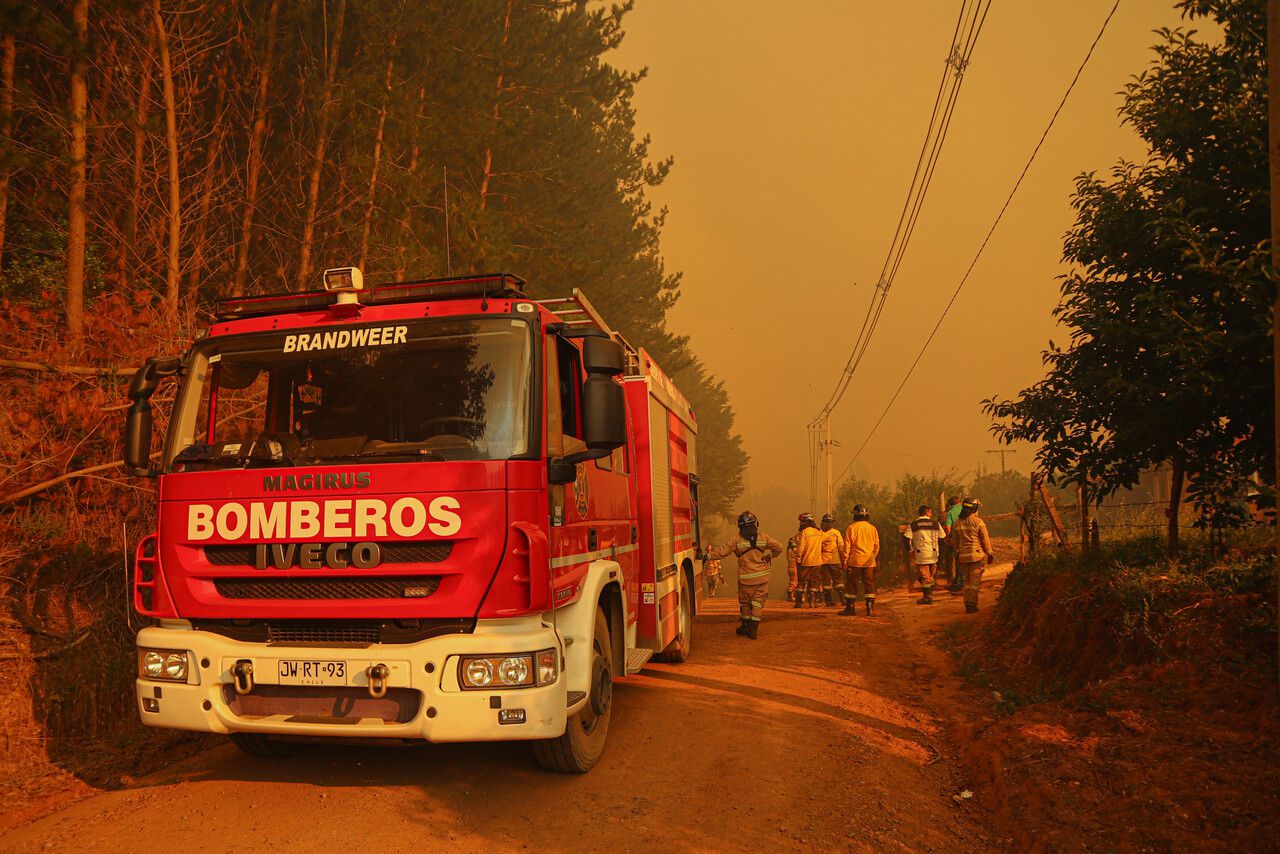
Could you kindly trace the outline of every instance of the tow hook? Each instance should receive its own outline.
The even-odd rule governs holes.
[[[380,698],[384,697],[387,691],[387,680],[390,674],[389,669],[385,664],[381,663],[367,667],[366,673],[369,683],[368,687],[371,697]]]
[[[231,672],[233,677],[235,690],[238,695],[248,695],[253,689],[253,663],[249,660],[239,660],[233,667]]]

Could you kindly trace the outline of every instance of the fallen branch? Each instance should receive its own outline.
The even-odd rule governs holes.
[[[5,368],[38,372],[45,372],[66,373],[85,376],[108,376],[131,377],[136,373],[136,368],[106,368],[79,366],[60,365],[5,359],[0,359],[0,368]]]
[[[0,661],[29,660],[36,660],[59,656],[67,652],[88,638],[92,632],[92,627],[87,627],[81,631],[80,635],[71,641],[55,649],[47,650],[38,653],[16,654],[8,654],[0,655]]]
[[[64,482],[88,475],[122,466],[123,460],[118,460],[113,462],[89,467],[69,472],[2,497],[0,497],[0,504],[12,503],[35,494],[45,491]]]

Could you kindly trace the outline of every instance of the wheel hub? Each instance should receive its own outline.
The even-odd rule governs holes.
[[[610,669],[602,656],[596,655],[593,661],[592,688],[590,701],[594,713],[598,716],[603,716],[608,713],[610,707],[612,694],[612,681]]]

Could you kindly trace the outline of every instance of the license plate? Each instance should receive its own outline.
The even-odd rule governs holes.
[[[278,660],[278,681],[281,685],[347,686],[347,663],[343,661],[321,660]]]

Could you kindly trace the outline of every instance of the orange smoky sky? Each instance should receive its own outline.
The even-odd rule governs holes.
[[[807,424],[826,402],[851,351],[907,192],[961,3],[955,2],[744,2],[740,0],[642,0],[625,21],[626,36],[614,64],[649,71],[636,93],[639,133],[651,135],[654,156],[674,155],[674,170],[652,199],[671,210],[662,242],[667,264],[684,274],[682,296],[669,319],[727,386],[747,452],[749,493],[780,487],[809,494]],[[1168,0],[1126,0],[1122,4],[1000,227],[916,372],[850,472],[886,482],[907,471],[1000,469],[981,399],[1011,395],[1043,375],[1040,354],[1051,337],[1066,337],[1050,315],[1058,299],[1062,238],[1074,219],[1069,203],[1075,176],[1143,155],[1141,144],[1117,118],[1121,88],[1153,58],[1154,29],[1185,24]],[[872,344],[832,422],[836,472],[847,468],[938,318],[1113,3],[1109,0],[1050,3],[995,0],[974,52],[932,187]],[[1023,446],[1007,464],[1026,473],[1035,449]]]

